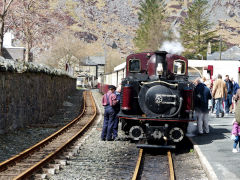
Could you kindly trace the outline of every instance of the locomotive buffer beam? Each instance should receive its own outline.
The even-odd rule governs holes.
[[[139,141],[137,145],[136,143],[137,148],[146,149],[176,149],[176,146],[174,145],[168,145],[166,141],[164,144],[160,145],[161,144],[150,144],[145,140],[143,139]]]
[[[174,149],[177,147],[174,145],[160,145],[146,144],[137,144],[137,148],[148,149]]]

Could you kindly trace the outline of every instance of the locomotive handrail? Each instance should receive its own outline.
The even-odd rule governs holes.
[[[180,104],[178,109],[174,114],[170,115],[162,115],[162,117],[167,117],[165,118],[172,117],[176,116],[179,112],[182,106],[183,102],[183,98],[181,96],[180,99]]]
[[[160,83],[167,84],[168,85],[177,87],[178,85],[179,84],[174,84],[163,81],[153,81],[151,82],[140,82],[143,84],[150,84],[159,82]]]

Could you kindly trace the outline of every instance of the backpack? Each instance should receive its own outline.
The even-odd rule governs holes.
[[[108,106],[109,104],[109,96],[106,94],[104,94],[103,98],[106,98],[107,101],[101,104],[104,106]]]

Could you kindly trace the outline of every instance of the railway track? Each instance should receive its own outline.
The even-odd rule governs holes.
[[[86,130],[91,124],[95,118],[97,113],[96,106],[90,91],[85,91],[83,95],[84,99],[83,109],[80,115],[58,131],[35,145],[13,157],[5,161],[0,164],[0,180],[21,179],[25,179],[31,177],[34,173],[38,173],[44,167],[49,163],[56,159],[83,134]]]
[[[154,179],[160,180],[164,179],[169,180],[174,180],[175,178],[171,152],[169,150],[166,155],[153,154],[149,154],[145,153],[143,149],[140,149],[139,152],[138,161],[137,159],[136,167],[134,173],[132,177],[132,180],[147,179]]]

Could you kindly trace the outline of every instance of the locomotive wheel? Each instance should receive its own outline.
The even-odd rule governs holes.
[[[171,130],[170,128],[169,135],[170,140],[174,142],[174,143],[178,143],[178,142],[182,141],[182,140],[184,137],[184,132],[181,128],[177,127],[173,127]]]
[[[142,127],[140,126],[132,126],[129,131],[129,134],[131,138],[132,139],[137,141],[143,138],[144,132]]]

